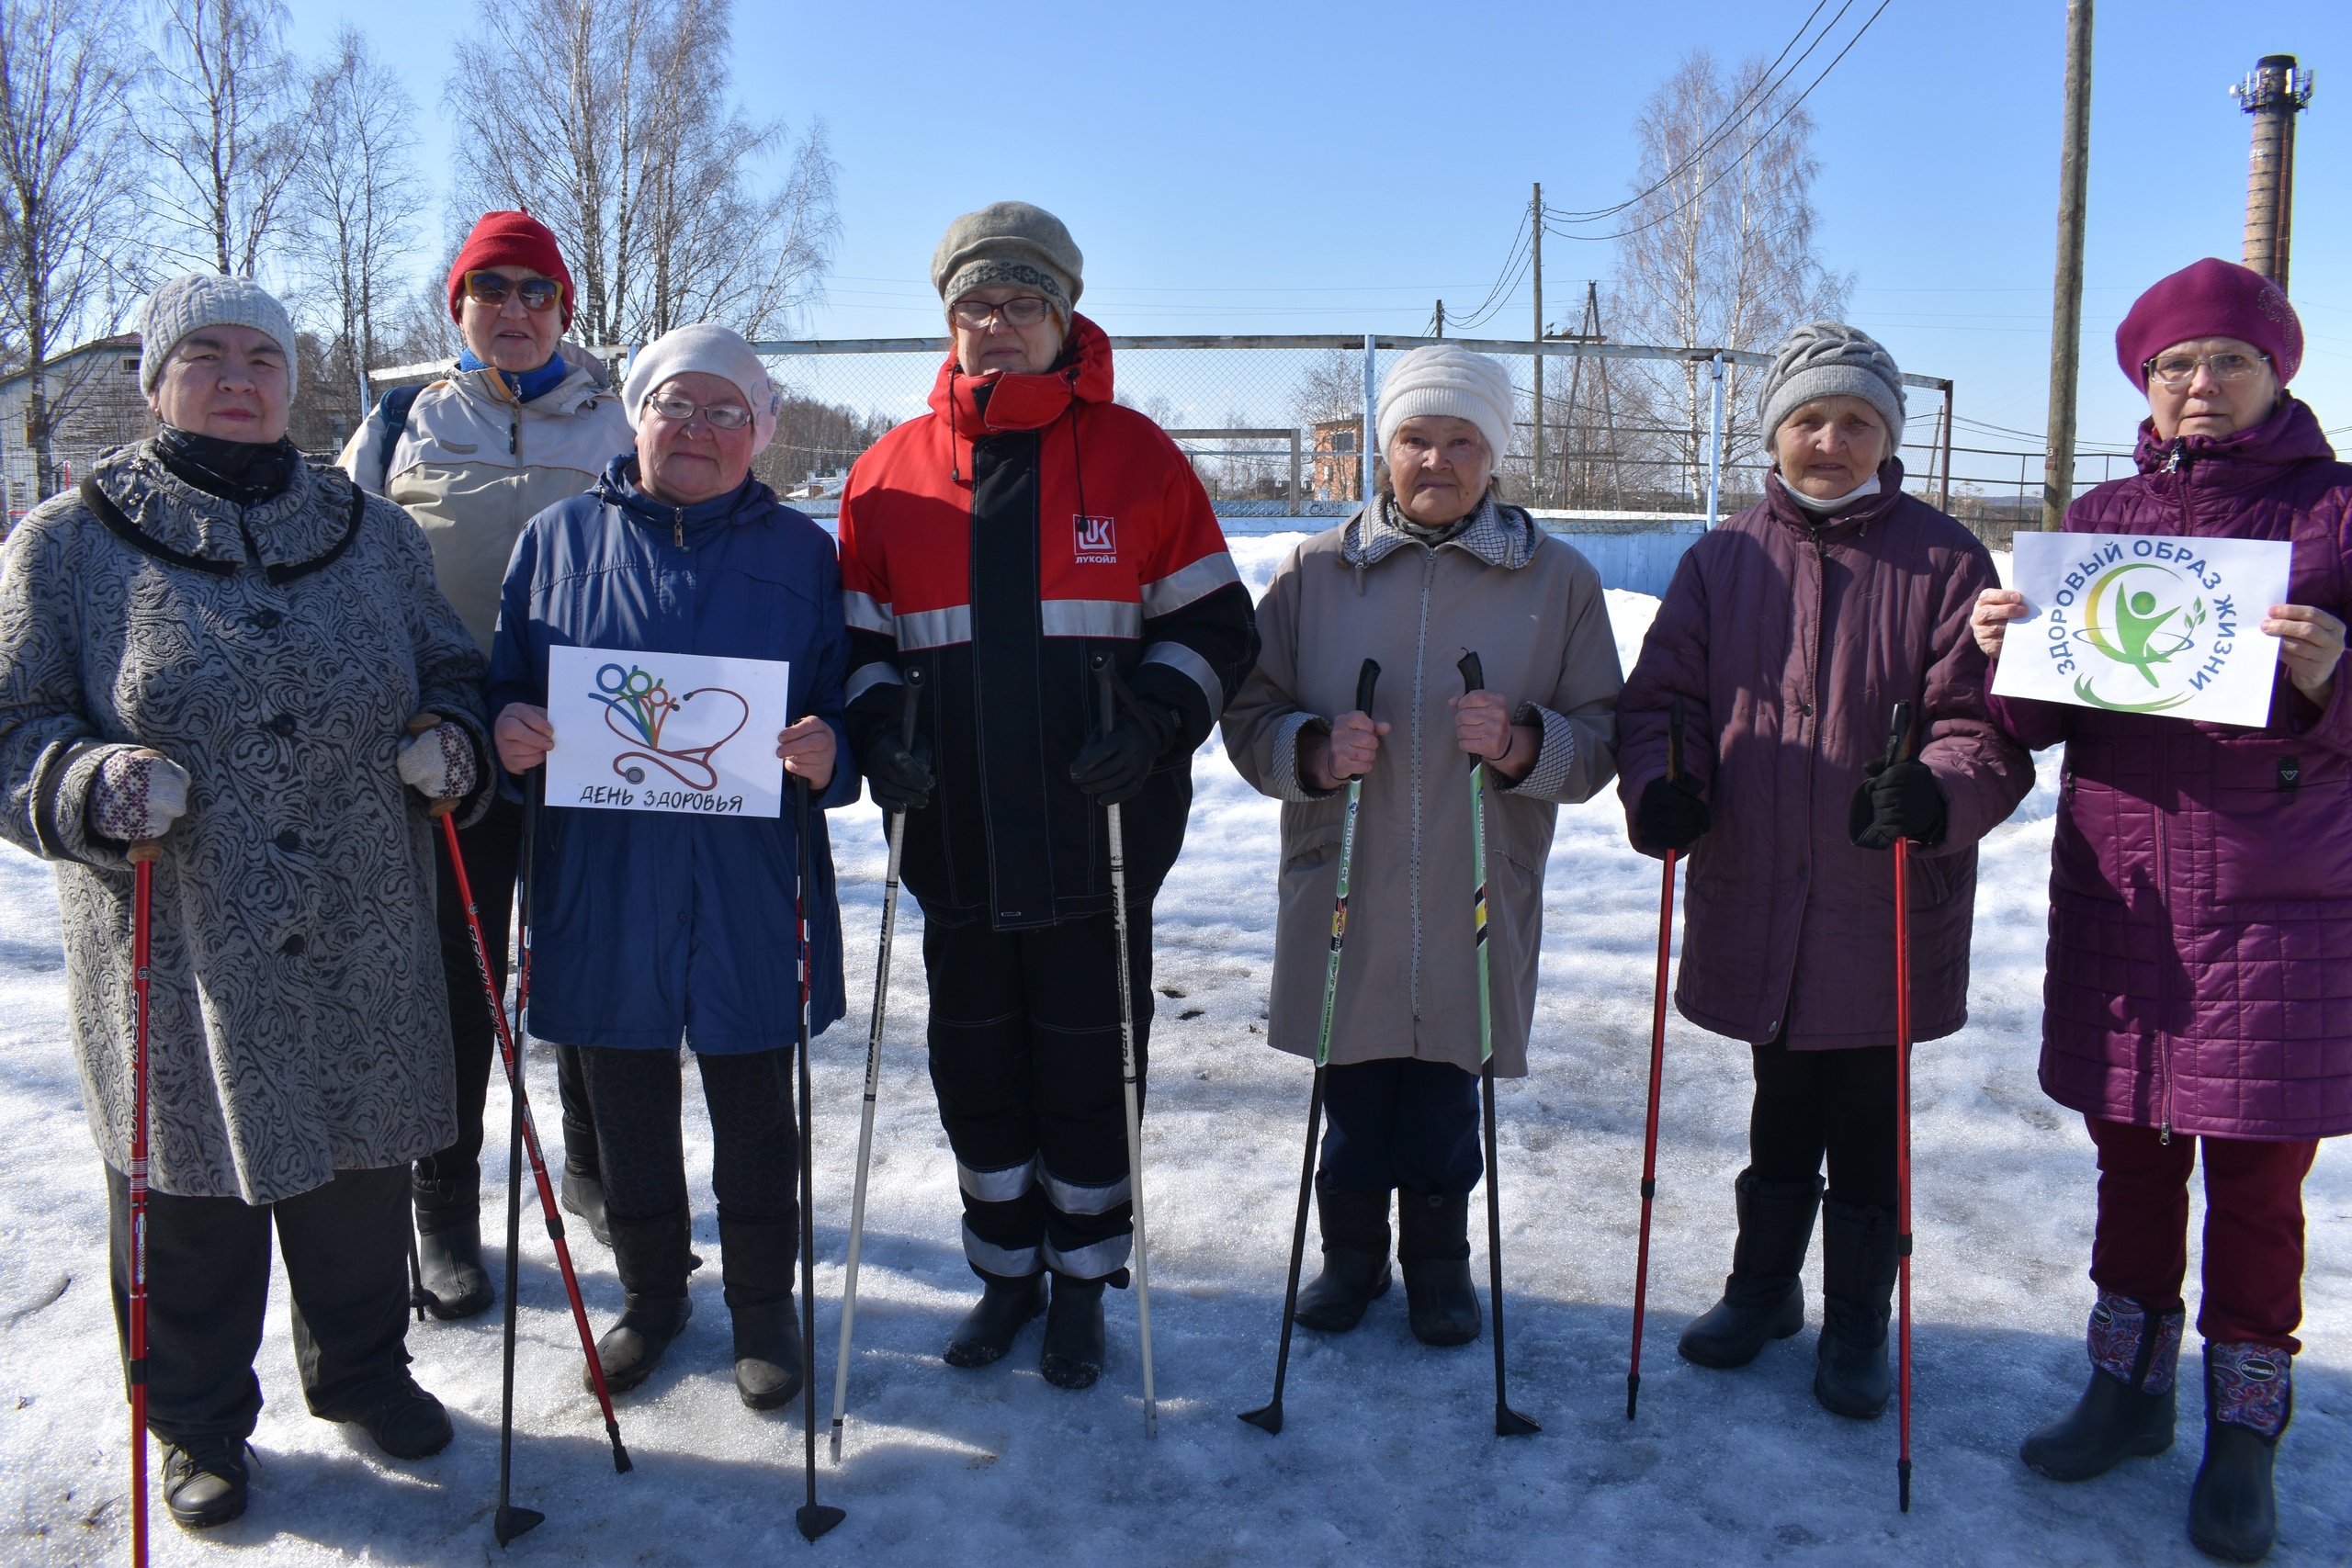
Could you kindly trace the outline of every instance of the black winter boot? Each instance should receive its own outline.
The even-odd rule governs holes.
[[[1103,1294],[1108,1280],[1078,1280],[1057,1273],[1053,1276],[1050,1303],[1039,1369],[1046,1381],[1064,1389],[1080,1390],[1089,1387],[1100,1377],[1106,1361]]]
[[[1805,1315],[1801,1274],[1824,1184],[1820,1179],[1792,1183],[1765,1182],[1748,1169],[1735,1180],[1738,1232],[1732,1269],[1720,1302],[1686,1326],[1678,1344],[1681,1357],[1700,1365],[1725,1370],[1747,1365],[1769,1340],[1792,1337],[1803,1328]]]
[[[1422,1195],[1400,1189],[1397,1193],[1398,1215],[1397,1252],[1407,1292],[1409,1325],[1417,1340],[1443,1348],[1469,1343],[1480,1337],[1482,1311],[1471,1279],[1467,1229],[1468,1195]]]
[[[2256,1562],[2266,1557],[2276,1542],[2277,1526],[2273,1470],[2277,1445],[2292,1415],[2291,1357],[2267,1346],[2243,1342],[2208,1343],[2204,1348],[2207,1420],[2207,1450],[2193,1485],[2188,1529],[2192,1544],[2208,1555],[2236,1562]]]
[[[567,1161],[563,1169],[560,1198],[561,1207],[582,1220],[596,1241],[609,1247],[613,1243],[605,1210],[600,1171],[576,1169]]]
[[[2086,1393],[2065,1416],[2035,1430],[2021,1445],[2020,1457],[2030,1468],[2056,1482],[2077,1482],[2102,1475],[2126,1457],[2160,1455],[2172,1446],[2176,1430],[2177,1366],[2184,1321],[2182,1310],[2154,1315],[2131,1299],[2103,1292],[2092,1310],[2086,1339],[2093,1370]]]
[[[174,1522],[189,1530],[212,1528],[233,1521],[246,1512],[250,1482],[243,1439],[207,1437],[180,1443],[164,1443],[161,1490]]]
[[[960,1368],[978,1368],[992,1364],[1007,1354],[1024,1325],[1047,1310],[1047,1282],[1044,1273],[1012,1278],[977,1270],[984,1283],[983,1295],[954,1328],[943,1356],[947,1364]]]
[[[1389,1209],[1390,1194],[1385,1190],[1367,1192],[1333,1190],[1318,1173],[1315,1190],[1322,1241],[1323,1265],[1317,1278],[1299,1293],[1295,1320],[1303,1326],[1326,1333],[1342,1333],[1356,1327],[1371,1302],[1386,1293],[1391,1287]]]
[[[692,1315],[686,1283],[689,1266],[690,1215],[683,1209],[664,1216],[646,1220],[609,1219],[617,1271],[626,1291],[624,1311],[615,1325],[598,1340],[597,1351],[608,1389],[616,1394],[644,1383]],[[594,1383],[583,1371],[583,1382],[593,1393]]]
[[[331,1411],[322,1413],[325,1419],[360,1425],[382,1452],[400,1460],[419,1460],[438,1452],[451,1442],[454,1428],[444,1406],[403,1370],[391,1381],[352,1398]]]
[[[734,1380],[743,1404],[756,1412],[782,1407],[803,1389],[806,1371],[804,1346],[793,1295],[794,1269],[797,1260],[798,1224],[794,1220],[749,1220],[722,1212],[718,1214],[724,1298],[732,1320]]]
[[[435,1318],[447,1321],[473,1316],[490,1308],[494,1299],[493,1287],[482,1260],[479,1213],[479,1175],[471,1181],[412,1179],[419,1270],[425,1306]]]
[[[1891,1300],[1898,1274],[1897,1236],[1894,1214],[1889,1210],[1827,1200],[1822,1203],[1824,1251],[1824,1322],[1817,1346],[1816,1398],[1829,1412],[1855,1419],[1876,1419],[1882,1415],[1894,1389],[1887,1346]]]

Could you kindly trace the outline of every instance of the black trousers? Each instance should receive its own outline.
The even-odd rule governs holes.
[[[481,983],[466,914],[442,836],[434,837],[437,870],[436,917],[444,967],[456,1069],[458,1131],[455,1144],[414,1163],[420,1201],[435,1200],[459,1207],[472,1207],[478,1192],[487,1089],[496,1059],[495,1032]],[[458,835],[498,989],[503,998],[508,976],[508,942],[522,843],[522,807],[499,795],[481,819]],[[575,1047],[558,1045],[559,1088],[567,1165],[573,1171],[591,1174],[597,1170],[594,1129]]]
[[[261,1344],[268,1291],[273,1224],[290,1284],[292,1333],[302,1389],[311,1413],[333,1420],[359,1408],[374,1392],[406,1376],[408,1170],[397,1167],[338,1172],[328,1185],[271,1205],[251,1206],[235,1198],[193,1198],[150,1192],[147,1215],[148,1427],[166,1443],[218,1437],[242,1442],[254,1432],[264,1400],[252,1364]],[[126,1176],[107,1168],[113,1302],[128,1393],[129,1316],[129,1189]]]
[[[1114,917],[1107,913],[1035,930],[998,932],[982,920],[956,926],[927,919],[922,948],[930,994],[929,1061],[942,1121],[956,1156],[964,1207],[964,1243],[970,1266],[986,1275],[1022,1277],[1047,1269],[1080,1280],[1108,1277],[1125,1267],[1131,1250],[1132,1225]],[[1149,907],[1130,907],[1130,929],[1138,1091],[1142,1089],[1151,1008]]]
[[[1764,1181],[1809,1183],[1820,1175],[1826,1154],[1829,1199],[1860,1207],[1894,1208],[1897,1201],[1895,1161],[1895,1054],[1894,1046],[1793,1052],[1779,1040],[1752,1047],[1756,1083],[1750,1122],[1751,1168]]]
[[[1320,1172],[1327,1185],[1340,1191],[1385,1192],[1400,1188],[1424,1197],[1467,1195],[1484,1172],[1479,1077],[1448,1064],[1408,1058],[1389,1058],[1327,1067],[1325,1082],[1326,1130],[1321,1145]]]
[[[675,1051],[582,1046],[578,1052],[595,1122],[607,1214],[619,1221],[652,1220],[681,1213],[688,1207],[682,1135],[682,1068]],[[695,1056],[714,1137],[712,1185],[721,1216],[749,1220],[797,1222],[798,1168],[792,1050]]]

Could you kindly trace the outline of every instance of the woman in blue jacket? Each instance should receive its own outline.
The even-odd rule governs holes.
[[[626,1310],[597,1348],[614,1392],[641,1384],[688,1321],[692,1231],[682,1151],[680,1042],[695,1052],[715,1137],[713,1184],[739,1393],[752,1409],[779,1407],[801,1389],[803,1352],[790,1298],[798,1236],[797,1133],[789,1088],[799,1002],[795,914],[797,854],[794,819],[563,808],[541,813],[535,852],[530,1033],[581,1049]],[[546,708],[549,648],[570,646],[789,661],[791,725],[777,737],[776,754],[824,808],[851,803],[858,791],[840,729],[847,653],[835,549],[828,535],[749,475],[752,459],[772,436],[780,400],[751,347],[732,331],[702,324],[673,331],[638,355],[623,392],[637,449],[615,460],[594,491],[537,513],[520,536],[503,583],[489,695],[501,761],[512,775],[526,774],[557,742]],[[844,1012],[837,907],[822,817],[814,818],[809,910],[813,1028],[822,1030]]]

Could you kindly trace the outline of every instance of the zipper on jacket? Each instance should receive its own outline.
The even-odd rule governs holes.
[[[683,549],[684,544],[683,525],[684,508],[673,508],[673,544]]]
[[[1426,649],[1430,592],[1438,562],[1437,551],[1425,546],[1425,566],[1420,595],[1412,705],[1412,800],[1409,867],[1412,939],[1412,956],[1409,987],[1410,1012],[1417,1025],[1421,1020],[1419,988],[1422,957],[1422,898],[1421,895],[1424,745],[1422,713],[1427,668]]]
[[[2154,791],[2158,911],[2168,938],[2174,932],[2170,913],[2169,859],[2165,818],[2169,779],[2168,749],[2160,738],[2156,750],[2157,765]],[[2159,964],[2155,1045],[2160,1089],[2160,1144],[2167,1147],[2171,1142],[2174,1096],[2174,1082],[2170,1060],[2171,1033],[2165,1023],[2168,1007],[2170,965]]]
[[[519,457],[519,405],[510,419],[510,457]]]

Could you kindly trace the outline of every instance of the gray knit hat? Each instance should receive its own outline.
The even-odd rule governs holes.
[[[140,382],[142,392],[152,393],[173,350],[185,336],[207,325],[232,324],[252,328],[272,338],[287,356],[288,398],[293,395],[299,381],[294,327],[283,304],[252,279],[213,273],[195,273],[174,278],[157,287],[150,295],[142,319]]]
[[[1796,328],[1775,351],[1758,399],[1761,436],[1769,449],[1781,424],[1800,406],[1817,398],[1839,395],[1858,397],[1871,404],[1884,421],[1890,433],[1889,457],[1901,446],[1905,419],[1905,395],[1898,368],[1889,353],[1875,340],[1854,327],[1825,320]]]
[[[932,280],[946,305],[980,288],[1019,286],[1033,288],[1051,303],[1066,325],[1082,291],[1082,255],[1061,220],[1038,207],[1023,202],[1004,200],[955,219],[935,250],[932,264]]]

